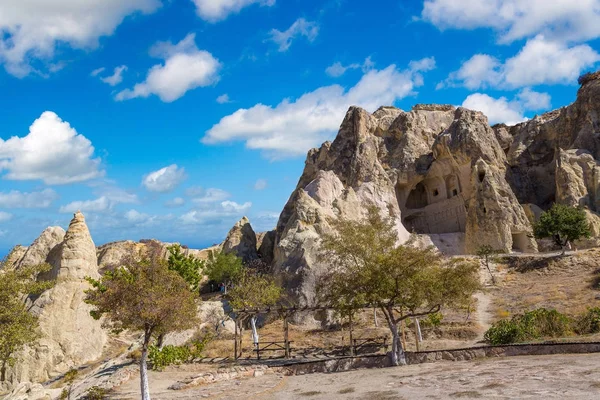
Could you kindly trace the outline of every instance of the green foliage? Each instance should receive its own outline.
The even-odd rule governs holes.
[[[564,248],[568,243],[584,237],[589,238],[591,235],[591,230],[583,209],[554,203],[550,210],[542,213],[539,220],[534,226],[534,233],[536,238],[552,238],[559,247]]]
[[[97,386],[94,386],[89,389],[83,399],[86,400],[103,400],[108,398],[108,392],[107,390]]]
[[[198,340],[193,340],[189,345],[179,346],[168,345],[161,348],[154,346],[150,346],[148,357],[154,370],[161,371],[166,367],[170,365],[179,365],[179,364],[192,362],[202,357],[202,353],[205,347],[212,338],[209,334]]]
[[[92,289],[86,291],[86,302],[94,307],[91,315],[96,318],[106,315],[113,328],[117,330],[128,329],[149,331],[158,334],[187,329],[193,327],[197,320],[195,298],[194,294],[189,291],[187,283],[175,272],[169,270],[165,262],[160,255],[160,250],[150,249],[150,256],[139,261],[133,260],[128,260],[126,266],[120,267],[108,272],[99,280],[87,278],[88,282],[92,285]]]
[[[523,314],[514,316],[511,320],[502,320],[492,325],[485,334],[484,340],[493,345],[497,345],[508,344],[540,339],[546,337],[562,337],[570,333],[570,319],[565,315],[560,313],[554,309],[550,310],[544,308],[540,308]]]
[[[200,286],[202,279],[202,271],[204,268],[204,262],[201,260],[191,255],[185,255],[181,250],[181,246],[178,244],[174,244],[167,248],[169,252],[168,265],[169,270],[176,271],[189,285],[191,291],[199,291]]]
[[[4,381],[7,366],[13,366],[16,360],[13,355],[25,346],[38,338],[38,318],[28,311],[24,300],[27,295],[37,295],[50,288],[54,285],[54,281],[36,281],[37,276],[42,273],[49,272],[52,268],[46,264],[41,265],[22,267],[17,270],[9,268],[0,272],[0,381]]]
[[[576,333],[581,335],[586,334],[592,334],[600,332],[600,308],[594,307],[595,308],[590,308],[584,313],[576,317],[573,322],[573,329]]]
[[[228,254],[221,252],[216,254],[212,253],[206,262],[205,267],[205,272],[209,279],[215,282],[224,284],[229,288],[233,283],[242,278],[243,272],[243,266],[242,259],[233,254]]]
[[[241,278],[229,292],[228,295],[229,302],[234,309],[253,309],[271,307],[278,303],[282,296],[283,289],[276,283],[272,277],[244,272]]]
[[[323,236],[321,258],[330,268],[318,279],[317,294],[321,302],[335,307],[340,313],[347,314],[353,309],[367,304],[379,308],[384,314],[394,338],[392,345],[392,363],[401,362],[402,353],[398,333],[398,322],[414,316],[420,317],[439,312],[442,307],[461,307],[469,303],[472,295],[479,287],[478,264],[464,259],[446,259],[433,248],[422,248],[414,245],[414,239],[403,245],[397,245],[398,236],[394,220],[382,217],[376,207],[370,207],[366,219],[359,221],[341,219],[328,221],[336,233]]]

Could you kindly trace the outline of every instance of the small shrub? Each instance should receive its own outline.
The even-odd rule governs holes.
[[[586,334],[591,334],[600,332],[600,308],[594,307],[595,308],[590,308],[584,313],[575,318],[573,322],[573,329],[576,333],[581,335]]]
[[[571,322],[567,316],[555,310],[550,310],[542,308],[530,311],[522,315],[516,315],[512,319],[499,321],[492,325],[485,334],[484,340],[493,345],[497,345],[508,344],[538,339],[545,337],[560,337],[568,335],[571,329]]]
[[[188,345],[178,346],[169,345],[159,348],[156,346],[150,346],[148,357],[154,371],[161,371],[166,367],[170,365],[178,365],[184,363],[192,362],[197,359],[201,358],[205,347],[212,338],[209,334],[202,338],[192,340]]]
[[[141,349],[136,349],[132,351],[127,355],[127,358],[132,360],[137,363],[138,362],[140,361],[141,357]]]
[[[102,400],[107,399],[108,394],[107,390],[97,386],[94,386],[89,389],[88,390],[84,398],[86,400]]]
[[[486,332],[484,336],[484,340],[491,345],[501,345],[514,343],[521,340],[522,334],[520,327],[513,319],[509,320],[501,320],[493,324]]]

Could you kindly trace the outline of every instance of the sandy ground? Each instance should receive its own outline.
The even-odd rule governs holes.
[[[168,386],[177,380],[186,377],[176,372],[152,373],[150,377],[153,399],[252,399],[275,400],[308,399],[322,400],[327,399],[357,399],[381,400],[404,399],[454,399],[458,398],[513,399],[600,399],[600,354],[575,355],[533,356],[486,359],[464,362],[443,362],[382,369],[360,370],[340,373],[303,375],[286,377],[276,374],[225,382],[179,391],[169,390]],[[118,399],[139,399],[139,380],[135,379],[122,386],[112,398]]]

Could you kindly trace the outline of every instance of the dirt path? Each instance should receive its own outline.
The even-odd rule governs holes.
[[[312,374],[285,377],[281,375],[273,374],[250,378],[235,380],[178,391],[167,389],[171,384],[186,377],[185,373],[175,371],[150,374],[152,398],[156,400],[185,399],[232,399],[283,400],[312,399],[316,400],[345,399],[394,400],[411,399],[448,399],[467,398],[522,399],[591,399],[600,397],[600,354],[580,355],[564,355],[494,358],[462,362],[441,362],[382,369],[359,370],[349,372],[325,374]],[[139,379],[133,379],[116,392],[112,399],[139,399]]]

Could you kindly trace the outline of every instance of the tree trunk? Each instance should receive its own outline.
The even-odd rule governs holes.
[[[2,363],[2,366],[0,370],[0,382],[4,382],[6,378],[6,365],[7,363],[5,359]]]
[[[253,315],[251,318],[251,324],[253,341],[254,345],[258,345],[259,341],[259,335],[256,326],[257,315]]]
[[[390,329],[392,333],[392,346],[391,357],[392,365],[397,366],[406,365],[406,360],[404,351],[398,330],[398,324],[390,321]]]
[[[140,362],[140,375],[141,397],[142,400],[151,400],[149,389],[148,378],[147,365],[148,347],[151,337],[151,330],[147,329],[144,336],[144,340]]]

